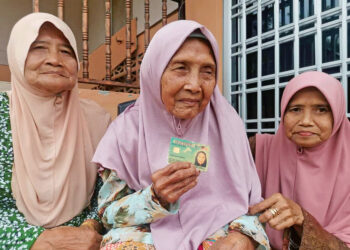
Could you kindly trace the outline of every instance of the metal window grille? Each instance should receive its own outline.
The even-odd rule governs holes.
[[[227,99],[235,108],[244,121],[248,134],[263,133],[273,133],[277,130],[280,119],[280,101],[284,88],[288,81],[296,75],[306,71],[313,70],[323,71],[332,75],[341,81],[346,96],[347,116],[350,117],[350,102],[348,98],[350,94],[350,53],[350,0],[224,0],[224,94]]]

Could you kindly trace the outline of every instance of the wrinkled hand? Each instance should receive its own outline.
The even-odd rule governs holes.
[[[186,162],[176,162],[171,164],[170,164],[164,168],[159,170],[152,174],[153,189],[157,197],[160,201],[163,207],[166,203],[167,204],[176,202],[182,195],[197,185],[197,178],[199,175],[199,170],[196,169],[195,166],[190,163]]]
[[[51,229],[46,229],[37,239],[34,244],[31,248],[31,250],[44,250],[53,249],[57,250],[61,249],[68,250],[92,250],[99,249],[102,236],[95,231],[87,227],[79,227],[62,226]]]
[[[210,250],[232,250],[230,249],[237,250],[254,250],[255,248],[255,241],[254,241],[249,237],[241,233],[236,231],[232,231],[225,237],[218,240],[211,246]]]
[[[293,226],[299,231],[304,221],[304,218],[301,207],[298,204],[279,193],[277,193],[263,201],[249,208],[249,213],[252,215],[260,212],[264,212],[259,216],[259,221],[262,223],[268,222],[271,227],[277,230],[283,230],[292,226]],[[274,216],[272,209],[278,209]]]

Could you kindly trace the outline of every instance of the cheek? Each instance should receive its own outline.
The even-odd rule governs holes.
[[[292,136],[292,132],[294,128],[294,124],[295,122],[293,118],[288,115],[285,115],[283,121],[283,123],[285,131],[286,136],[290,139]]]
[[[205,105],[203,106],[207,105],[214,91],[215,87],[215,81],[211,81],[209,82],[204,84],[203,88],[202,86],[203,93],[203,97],[202,106]]]

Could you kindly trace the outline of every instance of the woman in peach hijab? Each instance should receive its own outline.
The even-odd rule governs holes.
[[[62,21],[53,15],[41,13],[34,13],[26,16],[17,22],[12,30],[7,49],[9,66],[11,71],[12,92],[0,94],[0,197],[0,210],[2,215],[0,221],[0,245],[7,249],[39,249],[57,247],[68,249],[93,249],[99,247],[101,237],[94,228],[96,221],[92,220],[86,221],[84,226],[78,227],[87,219],[96,217],[94,193],[97,170],[91,160],[96,145],[106,129],[110,119],[109,115],[95,103],[78,100],[77,75],[79,67],[75,39],[71,29]]]
[[[249,209],[252,214],[262,212],[259,218],[261,222],[268,222],[267,232],[272,245],[275,249],[349,249],[350,245],[350,145],[350,124],[346,116],[346,109],[344,91],[339,81],[331,76],[321,72],[305,72],[292,79],[287,85],[284,91],[281,103],[281,123],[276,135],[256,135],[255,157],[256,165],[262,186],[262,193],[265,200]]]

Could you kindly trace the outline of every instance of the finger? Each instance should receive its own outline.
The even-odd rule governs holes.
[[[284,222],[290,218],[294,217],[293,216],[291,212],[291,210],[287,209],[280,212],[279,213],[279,214],[268,221],[269,225],[274,227]]]
[[[253,215],[257,213],[261,212],[273,206],[280,200],[284,198],[281,194],[278,193],[273,195],[261,202],[250,207],[249,208],[249,214]]]
[[[190,168],[191,167],[191,163],[187,162],[174,162],[159,170],[154,173],[159,173],[161,175],[169,175],[177,171],[177,170]]]
[[[198,173],[199,171],[193,166],[189,167],[191,168],[184,169],[180,169],[177,171],[168,176],[162,176],[157,179],[152,183],[154,183],[154,187],[157,192],[159,192],[164,189],[165,189],[170,186],[179,182],[181,182],[190,177],[196,177],[200,174]]]
[[[275,207],[271,207],[268,209],[263,212],[265,213],[263,213],[259,216],[259,220],[261,223],[265,223],[271,220],[275,217],[275,218],[279,215],[281,211],[277,208],[277,206]],[[274,210],[275,210],[275,212],[271,211]]]
[[[278,224],[271,226],[273,225],[269,225],[273,228],[277,230],[283,230],[292,226],[293,224],[294,226],[294,221],[291,217],[282,222]]]
[[[197,185],[197,181],[194,181],[188,184],[188,185],[183,187],[179,189],[174,191],[168,196],[169,198],[168,202],[173,203],[175,202],[185,193],[196,186]]]

